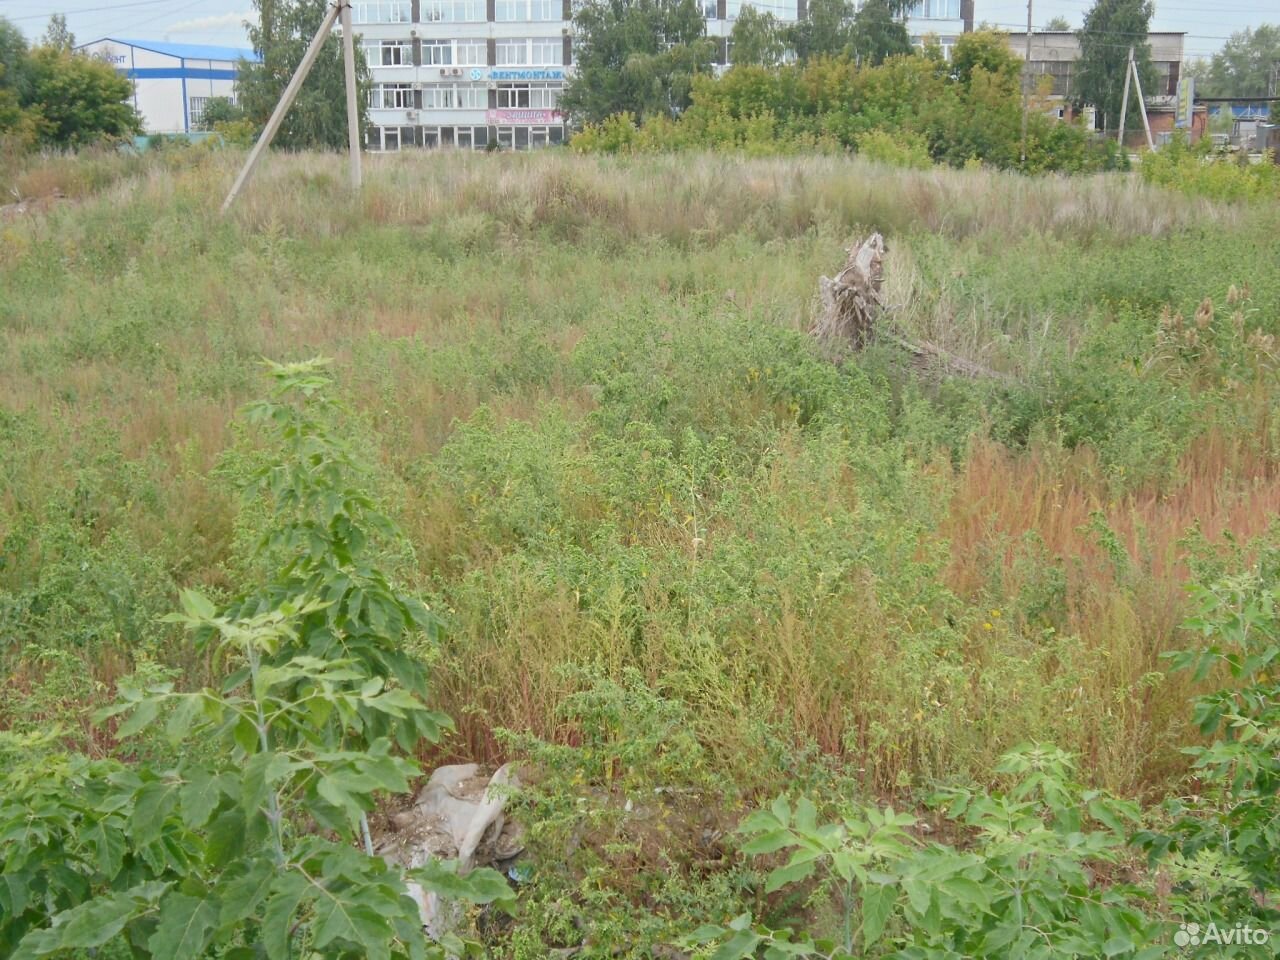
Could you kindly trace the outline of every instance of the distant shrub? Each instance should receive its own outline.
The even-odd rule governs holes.
[[[1087,172],[1114,168],[1124,163],[1116,149],[1093,143],[1081,126],[1051,120],[1037,111],[1030,117],[1024,162],[1021,150],[1022,115],[1017,63],[999,33],[980,31],[959,41],[960,67],[953,76],[939,58],[926,55],[895,56],[874,67],[841,58],[820,58],[781,67],[739,66],[718,77],[698,77],[694,83],[691,106],[676,119],[654,117],[637,126],[634,116],[622,114],[585,129],[573,139],[574,149],[586,153],[653,152],[692,149],[734,150],[756,155],[857,150],[876,162],[917,169],[935,162],[963,168],[973,157],[996,168],[1019,168],[1031,172]]]
[[[884,130],[873,130],[862,136],[858,142],[858,153],[867,159],[893,166],[915,169],[927,169],[933,165],[929,155],[926,142],[919,136],[907,133],[896,136]]]
[[[1209,141],[1205,140],[1196,145],[1189,144],[1183,136],[1177,136],[1170,144],[1144,157],[1139,171],[1146,182],[1175,189],[1190,195],[1228,201],[1280,199],[1280,166],[1265,156],[1262,163],[1250,163],[1242,157],[1238,160],[1209,153]]]

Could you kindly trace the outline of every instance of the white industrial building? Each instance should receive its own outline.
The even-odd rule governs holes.
[[[412,146],[500,147],[522,149],[565,141],[567,132],[559,101],[567,76],[572,72],[572,0],[357,0],[353,4],[353,29],[363,46],[372,77],[366,145],[374,151],[393,151]],[[908,31],[917,44],[929,35],[938,39],[947,53],[959,34],[972,29],[974,0],[920,0],[905,19]],[[701,0],[709,37],[717,40],[717,61],[724,66],[733,60],[728,40],[740,10],[752,0]],[[754,0],[754,4],[787,24],[807,16],[807,0]]]
[[[241,60],[256,62],[260,59],[253,50],[219,46],[197,45],[109,37],[79,46],[81,52],[104,59],[134,83],[133,104],[141,117],[147,134],[187,134],[201,130],[204,108],[210,98],[219,97],[234,99],[237,71]]]

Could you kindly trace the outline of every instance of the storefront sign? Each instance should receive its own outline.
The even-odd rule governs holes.
[[[563,115],[557,110],[535,109],[496,109],[487,111],[486,119],[489,124],[557,124],[563,122]]]
[[[478,81],[487,79],[497,81],[528,80],[564,80],[566,71],[562,68],[534,68],[524,69],[502,68],[487,68],[477,67],[470,70],[470,80]]]

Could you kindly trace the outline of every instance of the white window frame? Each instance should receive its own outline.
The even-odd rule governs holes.
[[[422,40],[421,45],[421,66],[452,66],[454,62],[454,42],[449,40]]]
[[[400,40],[382,40],[380,41],[365,41],[363,45],[367,64],[370,68],[414,66],[412,42]]]
[[[353,22],[362,24],[383,23],[412,23],[412,3],[407,0],[364,0],[353,4]]]
[[[190,129],[195,130],[203,129],[203,118],[208,102],[213,97],[207,96],[190,96],[188,106],[188,122]]]
[[[495,0],[495,22],[555,22],[563,19],[563,0]]]
[[[563,37],[536,37],[534,38],[501,38],[496,41],[495,50],[496,67],[530,67],[563,66]]]
[[[425,84],[422,88],[422,110],[485,110],[488,105],[487,87],[483,85],[461,84]]]
[[[486,22],[487,16],[485,0],[422,0],[419,12],[420,23],[471,22]]]
[[[407,83],[384,83],[371,86],[369,95],[370,99],[369,103],[370,109],[414,109],[414,102],[412,85]]]
[[[455,64],[459,66],[487,66],[487,44],[485,40],[460,40],[455,42]]]

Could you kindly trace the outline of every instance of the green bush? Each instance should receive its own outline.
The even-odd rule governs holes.
[[[1211,141],[1208,137],[1193,147],[1184,136],[1180,135],[1162,148],[1143,157],[1139,172],[1146,182],[1178,190],[1186,194],[1227,201],[1260,201],[1280,199],[1280,165],[1272,162],[1273,158],[1266,156],[1258,163],[1249,163],[1247,157],[1234,158],[1211,153]]]

